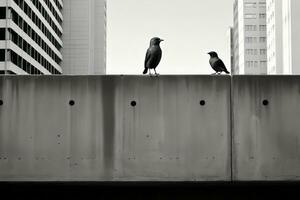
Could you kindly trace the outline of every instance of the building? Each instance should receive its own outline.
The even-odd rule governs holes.
[[[63,28],[64,32],[63,39],[64,44],[63,55],[64,60],[62,64],[64,72],[64,74],[71,75],[91,75],[106,74],[106,0],[64,0],[64,10],[63,15],[64,19]]]
[[[268,64],[267,62],[268,70],[268,74],[283,74],[283,29],[282,22],[283,24],[282,9],[282,0],[266,0],[267,10],[267,50]]]
[[[283,0],[282,3],[282,7],[283,7],[282,11],[283,19],[283,65],[284,65],[283,69],[283,73],[286,74],[300,74],[300,58],[299,54],[300,50],[300,25],[299,21],[300,13],[300,1],[298,0]]]
[[[299,64],[300,60],[298,53],[300,50],[300,27],[299,23],[300,11],[300,2],[296,0],[267,0],[267,29],[268,35],[267,39],[268,43],[268,74],[300,74],[300,68]]]
[[[234,26],[233,35],[234,39],[233,43],[234,49],[234,59],[233,74],[267,74],[267,40],[266,35],[267,31],[266,24],[266,0],[235,0],[234,5]]]
[[[17,74],[21,75],[34,74],[62,74],[62,69],[60,65],[62,61],[62,55],[61,50],[63,46],[62,39],[63,30],[62,25],[63,20],[62,13],[63,5],[62,0],[45,0],[41,1],[25,0],[0,0],[0,74]]]
[[[230,45],[229,44],[230,48],[229,50],[230,54],[230,60],[231,74],[234,74],[234,66],[233,68],[234,64],[234,42],[233,42],[234,40],[234,36],[233,27],[229,27],[227,35],[228,35],[228,41]]]

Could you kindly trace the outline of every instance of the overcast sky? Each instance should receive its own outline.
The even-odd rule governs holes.
[[[141,74],[143,70],[146,51],[149,46],[150,39],[155,36],[163,38],[166,41],[161,44],[163,52],[162,60],[158,68],[159,74],[209,74],[213,73],[208,63],[209,56],[206,53],[212,50],[217,51],[230,70],[230,52],[228,30],[233,22],[233,0],[107,0],[107,74]]]

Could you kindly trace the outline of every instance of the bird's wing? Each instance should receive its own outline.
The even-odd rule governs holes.
[[[223,71],[227,71],[227,69],[224,63],[221,59],[218,59],[218,61],[216,61],[215,66],[216,66],[220,67]]]
[[[147,63],[149,60],[151,56],[151,52],[150,47],[147,51],[145,59],[145,62],[144,65],[146,69]]]

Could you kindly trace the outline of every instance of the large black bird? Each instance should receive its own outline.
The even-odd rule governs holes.
[[[209,52],[210,58],[209,62],[211,66],[216,72],[215,74],[221,74],[223,72],[227,73],[225,74],[230,74],[222,60],[219,58],[217,53],[213,51],[211,52]]]
[[[160,62],[161,60],[162,55],[162,51],[160,47],[160,43],[165,40],[163,40],[157,37],[153,37],[150,42],[150,46],[147,51],[145,60],[145,64],[144,65],[145,69],[143,72],[143,74],[147,74],[148,70],[149,70],[150,77],[152,75],[151,73],[151,69],[154,69],[156,77],[159,74],[156,72],[156,68]]]

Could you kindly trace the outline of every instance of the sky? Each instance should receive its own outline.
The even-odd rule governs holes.
[[[228,69],[230,69],[230,47],[228,31],[233,22],[233,0],[107,0],[107,74],[141,74],[144,68],[144,61],[147,49],[152,37],[159,37],[165,40],[161,45],[163,56],[160,64],[157,69],[158,73],[163,74],[210,74],[214,72],[210,67],[208,62],[209,58],[208,51],[214,51],[218,52],[219,56],[224,62]]]

